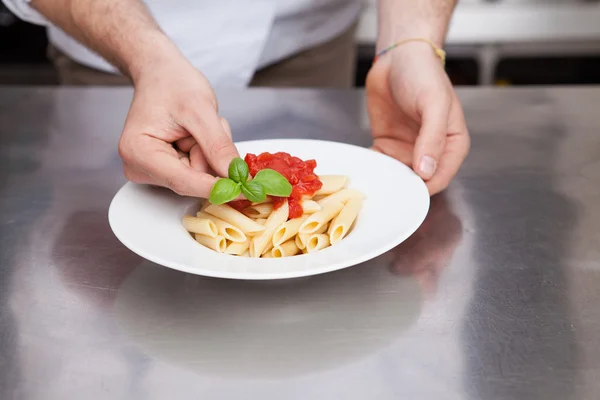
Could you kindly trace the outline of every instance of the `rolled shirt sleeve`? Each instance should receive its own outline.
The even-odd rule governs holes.
[[[48,20],[41,14],[30,5],[30,0],[1,0],[7,8],[20,19],[27,22],[39,25],[48,25]]]

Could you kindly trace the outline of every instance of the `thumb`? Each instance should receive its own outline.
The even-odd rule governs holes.
[[[418,175],[425,180],[431,179],[434,175],[438,166],[439,161],[444,151],[447,133],[449,110],[449,105],[439,100],[438,102],[427,104],[422,113],[421,129],[415,143],[413,162],[413,168]]]
[[[143,183],[148,183],[168,188],[180,195],[204,198],[208,198],[212,187],[218,179],[208,174],[194,169],[182,162],[174,152],[170,145],[160,140],[142,135],[136,144],[137,148],[145,150],[138,152],[133,164],[139,170],[143,172],[144,176],[138,174],[134,180]]]
[[[228,177],[228,167],[233,158],[240,157],[237,149],[233,143],[230,132],[228,132],[229,126],[226,122],[222,122],[213,106],[203,107],[201,112],[193,112],[188,117],[184,119],[185,123],[184,128],[195,138],[208,162],[213,169],[219,176]]]

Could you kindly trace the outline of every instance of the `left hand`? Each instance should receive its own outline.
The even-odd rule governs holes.
[[[435,194],[445,189],[458,171],[469,151],[470,139],[461,105],[440,60],[428,44],[417,42],[409,42],[391,50],[380,58],[373,66],[369,72],[366,83],[367,108],[374,140],[373,148],[398,160],[413,168],[426,182],[430,195]]]

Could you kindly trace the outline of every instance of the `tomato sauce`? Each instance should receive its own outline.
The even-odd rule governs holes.
[[[301,202],[304,196],[310,197],[322,187],[322,183],[314,172],[317,165],[315,160],[310,160],[304,161],[287,153],[283,152],[271,153],[266,152],[259,155],[247,154],[244,161],[249,165],[250,174],[254,176],[261,170],[267,168],[273,169],[281,174],[289,181],[292,186],[292,194],[287,198],[277,197],[273,197],[274,208],[278,209],[287,199],[289,207],[289,219],[301,217],[303,213]]]
[[[240,212],[242,212],[245,208],[249,207],[252,203],[251,201],[243,199],[239,200],[234,200],[229,202],[228,205]]]

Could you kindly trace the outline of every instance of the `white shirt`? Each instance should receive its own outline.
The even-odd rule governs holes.
[[[364,0],[159,0],[145,0],[150,12],[164,31],[174,42],[191,63],[205,74],[213,86],[226,86],[243,87],[249,83],[255,71],[304,49],[325,42],[347,29],[358,18]],[[108,72],[119,73],[114,67],[101,57],[80,44],[50,22],[28,4],[30,0],[1,0],[13,13],[25,21],[46,26],[50,42],[74,60],[89,67]]]

